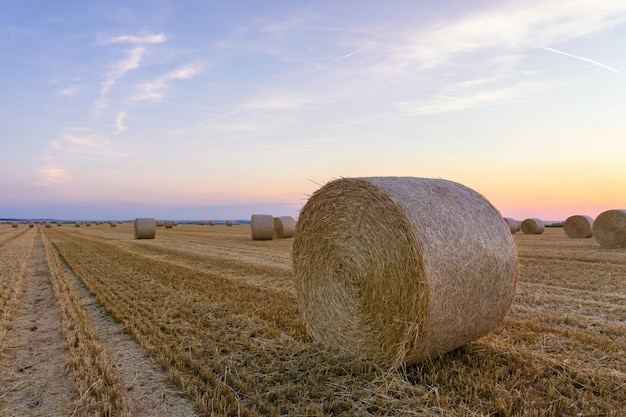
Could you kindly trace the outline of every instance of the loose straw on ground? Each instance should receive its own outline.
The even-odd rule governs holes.
[[[480,194],[460,184],[445,180],[405,177],[342,178],[327,184],[313,194],[302,209],[295,230],[292,256],[294,276],[299,303],[308,331],[314,339],[346,354],[364,357],[393,368],[419,361],[455,349],[491,332],[503,318],[512,302],[518,273],[518,261],[515,243],[509,229],[497,210]]]
[[[264,214],[253,214],[251,217],[251,228],[252,240],[272,240],[274,233],[274,225],[273,216]]]
[[[156,220],[153,218],[136,218],[134,222],[134,239],[154,239],[156,234]]]
[[[525,234],[542,234],[545,230],[545,225],[543,221],[537,218],[530,218],[524,220],[521,224],[521,231]]]
[[[593,224],[593,235],[596,241],[604,248],[626,248],[626,209],[614,209],[603,212],[597,216]]]
[[[573,238],[591,238],[593,235],[593,226],[594,220],[592,217],[585,215],[574,215],[567,218],[564,223],[564,231],[568,237]]]
[[[274,223],[274,236],[277,238],[289,238],[293,237],[296,222],[294,218],[290,216],[280,216],[273,219]]]

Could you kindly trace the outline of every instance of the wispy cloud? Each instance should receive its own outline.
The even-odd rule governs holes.
[[[43,185],[66,184],[70,183],[74,180],[74,176],[66,169],[60,166],[52,164],[40,168],[39,171],[43,177]]]
[[[139,67],[142,57],[146,51],[143,47],[136,47],[128,51],[128,54],[126,58],[117,62],[114,66],[108,73],[105,79],[102,83],[99,97],[96,103],[95,110],[96,117],[105,108],[107,107],[107,101],[106,97],[110,89],[116,82],[119,79],[127,72]]]
[[[156,44],[164,42],[167,40],[167,36],[163,33],[153,35],[138,36],[128,35],[124,35],[106,38],[101,40],[100,44],[121,43],[144,44]]]
[[[159,101],[163,99],[164,91],[168,86],[170,81],[175,80],[192,78],[200,74],[204,70],[204,66],[200,64],[190,64],[179,67],[163,76],[157,78],[151,82],[142,84],[139,85],[139,91],[134,100],[144,100]]]
[[[118,154],[113,144],[109,139],[90,129],[86,128],[71,127],[65,129],[60,136],[50,143],[50,147],[53,152],[52,157],[63,158],[98,159],[113,154]]]
[[[543,47],[542,49],[559,54],[565,56],[573,58],[593,64],[611,71],[616,73],[620,73],[620,71],[613,67],[585,57],[575,55],[571,54],[552,48],[547,47]]]
[[[114,134],[115,135],[122,133],[127,129],[124,123],[125,115],[126,117],[125,112],[119,112],[116,118],[116,130]]]
[[[444,86],[441,92],[425,100],[417,101],[406,101],[397,104],[397,107],[403,112],[414,115],[430,114],[462,110],[472,108],[500,104],[508,104],[528,99],[533,96],[542,92],[555,88],[555,82],[525,82],[500,88],[483,89],[479,91],[471,90],[464,92],[453,89],[449,89],[450,93],[445,93],[446,89]]]
[[[65,97],[70,97],[74,96],[78,94],[82,88],[82,86],[78,85],[73,85],[63,89],[58,92],[59,95]]]

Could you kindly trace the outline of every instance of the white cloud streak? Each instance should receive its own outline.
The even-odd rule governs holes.
[[[111,71],[107,75],[101,86],[100,94],[95,107],[95,115],[98,116],[103,109],[107,107],[108,104],[106,98],[109,91],[117,81],[119,79],[126,73],[139,67],[142,57],[146,51],[143,47],[135,47],[129,51],[126,59],[117,62]]]
[[[125,114],[124,112],[119,112],[116,118],[116,130],[114,134],[115,135],[122,133],[127,130],[127,128],[124,124]]]
[[[542,49],[565,56],[573,58],[593,64],[611,71],[616,73],[620,73],[620,71],[613,67],[585,57],[575,55],[558,50],[553,48],[543,47]]]
[[[198,64],[189,64],[177,68],[163,76],[157,78],[151,82],[139,85],[139,93],[133,98],[138,101],[144,100],[155,101],[159,101],[163,99],[164,95],[164,91],[168,86],[170,81],[175,80],[192,78],[200,74],[204,69],[202,65]]]
[[[155,35],[137,36],[128,35],[124,35],[108,38],[100,42],[103,44],[120,43],[145,44],[156,44],[164,42],[167,40],[167,36],[163,33]]]

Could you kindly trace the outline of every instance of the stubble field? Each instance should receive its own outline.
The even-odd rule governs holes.
[[[489,335],[455,351],[410,368],[390,372],[367,361],[341,355],[310,340],[299,312],[292,279],[291,262],[292,239],[251,241],[249,225],[223,226],[180,225],[171,229],[158,228],[156,240],[133,240],[132,224],[82,226],[65,225],[58,227],[0,225],[0,415],[113,415],[227,415],[312,416],[319,415],[514,416],[625,416],[626,408],[626,250],[602,250],[594,239],[569,239],[560,228],[548,228],[543,235],[516,234],[521,272],[513,304],[503,323]]]

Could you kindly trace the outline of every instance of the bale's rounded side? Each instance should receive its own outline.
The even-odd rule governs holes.
[[[626,209],[616,209],[603,212],[596,218],[593,224],[593,235],[597,242],[604,248],[626,248]]]
[[[290,216],[281,216],[277,217],[274,217],[274,235],[278,238],[292,238],[294,233],[295,229],[296,222],[294,218]]]
[[[253,214],[251,217],[251,228],[252,240],[272,240],[274,233],[274,221],[272,215],[258,214]]]
[[[506,217],[504,217],[504,219],[507,223],[509,225],[510,231],[513,235],[514,234],[519,231],[520,231],[521,227],[521,222],[512,218]]]
[[[405,177],[372,177],[335,180],[325,185],[313,194],[301,211],[295,230],[292,255],[294,276],[299,303],[308,331],[314,339],[348,354],[356,354],[391,368],[409,364],[455,349],[490,332],[503,318],[512,303],[518,272],[518,259],[513,236],[497,210],[481,195],[463,185],[446,180]]]
[[[77,221],[76,223],[75,221],[75,227],[80,227],[81,223]]]
[[[524,220],[521,224],[521,231],[525,234],[542,234],[545,230],[545,225],[543,221],[537,218],[530,218]]]
[[[574,215],[567,218],[564,223],[564,231],[568,237],[573,238],[591,238],[593,235],[593,226],[594,220],[592,217],[585,215]]]
[[[174,224],[174,222],[172,221],[166,220],[164,223],[164,227],[167,228],[173,228]]]
[[[153,218],[136,218],[134,222],[134,239],[154,239],[156,235],[156,220]]]
[[[113,221],[110,222],[110,227],[117,227],[117,222]]]

